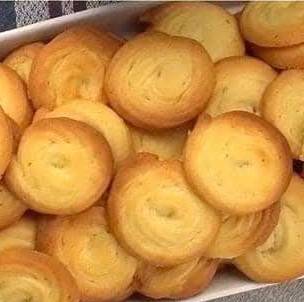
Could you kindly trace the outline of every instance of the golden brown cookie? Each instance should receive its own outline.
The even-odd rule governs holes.
[[[94,207],[84,212],[75,216],[55,217],[45,218],[40,225],[37,240],[37,246],[39,250],[58,258],[72,274],[81,292],[81,301],[85,302],[90,301],[120,301],[128,297],[134,290],[134,284],[133,280],[137,269],[137,260],[126,253],[119,245],[115,238],[111,235],[105,215],[105,210],[101,207]]]
[[[80,300],[78,289],[70,273],[64,267],[64,266],[55,259],[41,253],[21,248],[11,248],[0,253],[0,296],[3,301],[21,301],[44,302],[79,302]]]
[[[133,125],[150,130],[174,127],[192,119],[203,110],[210,96],[215,83],[214,68],[209,56],[199,43],[190,39],[179,37],[173,37],[163,33],[149,32],[137,36],[123,45],[114,56],[108,68],[105,83],[105,89],[111,105],[119,114]]]
[[[244,273],[250,278],[258,282],[281,282],[301,276],[304,272],[304,256],[303,252],[304,246],[304,235],[303,231],[304,225],[304,180],[295,174],[292,179],[289,187],[285,193],[281,198],[281,212],[279,221],[277,226],[272,234],[265,243],[257,248],[250,251],[239,257],[234,260],[234,264]]]
[[[218,232],[215,240],[209,246],[205,254],[206,257],[213,258],[218,258],[231,259],[240,256],[249,250],[258,246],[264,243],[273,231],[278,222],[280,213],[280,203],[277,202],[270,207],[264,210],[242,216],[238,216],[222,214],[222,223],[219,232]]]
[[[292,162],[288,143],[281,133],[273,126],[259,117],[251,113],[239,111],[233,111],[218,116],[213,119],[206,115],[201,116],[187,141],[184,154],[184,166],[188,180],[202,198],[218,209],[232,215],[244,215],[265,209],[278,200],[289,184],[292,171]]]
[[[85,123],[96,129],[98,131],[104,136],[110,145],[116,167],[120,164],[134,152],[133,147],[132,138],[128,127],[122,119],[110,108],[102,103],[79,99],[77,100],[73,100],[56,108],[52,111],[48,111],[43,108],[39,109],[35,115],[34,120],[38,120],[44,118],[65,117],[80,121]]]
[[[205,111],[212,116],[216,116],[223,113],[235,110],[247,111],[260,115],[260,102],[266,88],[275,78],[277,74],[272,68],[260,60],[247,56],[242,57],[232,57],[221,60],[215,65],[216,77],[216,85]]]
[[[227,57],[234,56],[240,56],[245,54],[245,47],[235,17],[221,7],[212,3],[202,2],[176,2],[174,3],[167,3],[151,9],[141,16],[140,21],[149,24],[149,30],[160,31],[175,36],[180,36],[190,38],[199,42],[207,51],[214,62]]]
[[[154,267],[150,265],[143,264],[138,273],[138,280],[137,290],[142,294],[148,297],[155,299],[169,298],[170,299],[180,299],[193,296],[199,293],[209,285],[215,274],[218,266],[219,261],[203,258],[198,258],[189,262],[172,267],[166,268]]]
[[[218,230],[220,221],[216,211],[193,193],[185,179],[181,163],[177,160],[165,161],[158,160],[157,156],[142,153],[119,170],[114,180],[107,205],[110,223],[111,227],[119,241],[130,253],[155,266],[171,266],[190,261],[196,257],[200,257],[214,238]]]
[[[278,69],[304,69],[304,43],[299,44],[291,46],[283,47],[262,47],[251,44],[250,48],[252,52],[255,56],[260,58],[272,66]]]
[[[162,159],[177,159],[181,158],[182,152],[189,132],[193,125],[188,124],[175,128],[158,131],[147,131],[147,130],[131,126],[129,126],[131,133],[133,141],[134,148],[136,152],[145,152],[154,154],[158,155]]]
[[[30,124],[32,119],[32,109],[27,98],[26,88],[24,84],[21,79],[16,72],[9,67],[3,64],[0,64],[0,105],[4,111],[11,119],[15,121],[20,128],[22,130]]]
[[[26,248],[34,250],[36,244],[37,226],[36,219],[33,215],[29,214],[25,214],[24,216],[14,223],[4,229],[0,230],[0,251],[2,252],[3,250],[15,247],[19,247]]]
[[[246,5],[241,16],[241,29],[245,39],[257,45],[265,47],[283,47],[298,44],[304,42],[304,2],[300,1],[286,1],[282,2],[266,1],[254,1]]]
[[[264,118],[278,128],[286,138],[289,144],[293,154],[293,157],[299,159],[304,159],[304,148],[303,143],[304,135],[303,131],[304,113],[304,71],[300,70],[289,70],[281,73],[267,88],[263,97],[262,106],[262,114]]]
[[[13,132],[9,119],[6,115],[2,109],[0,104],[0,147],[1,145],[0,154],[0,180],[9,164],[12,157],[14,141],[13,138]],[[1,99],[0,102],[1,104]]]
[[[28,44],[21,47],[13,51],[4,59],[3,63],[11,68],[17,72],[17,73],[28,86],[29,79],[29,76],[34,58],[35,58],[42,49],[44,45],[44,43],[40,42],[36,42],[34,43]]]
[[[5,179],[9,188],[32,209],[43,213],[61,215],[78,213],[93,205],[107,188],[111,179],[113,162],[111,152],[108,144],[101,134],[94,129],[84,123],[66,118],[55,118],[51,119],[44,119],[36,122],[26,129],[20,142],[17,154],[13,159],[7,171]]]
[[[79,98],[95,101],[104,102],[106,101],[103,94],[103,82],[106,68],[115,51],[121,46],[122,42],[106,32],[98,29],[92,26],[77,26],[60,34],[43,48],[34,61],[30,75],[29,84],[29,92],[35,108],[46,107],[44,108],[52,109],[72,99]]]
[[[8,190],[4,184],[0,184],[0,229],[1,229],[15,222],[23,215],[26,210],[26,207],[24,203],[15,196]]]

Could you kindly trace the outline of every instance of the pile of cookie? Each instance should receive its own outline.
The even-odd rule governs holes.
[[[81,25],[69,28],[51,40],[24,45],[7,56],[0,65],[0,172],[2,179],[0,189],[0,296],[3,301],[64,302],[122,301],[136,293],[153,298],[181,299],[201,293],[210,283],[218,270],[232,265],[256,282],[281,282],[301,276],[304,272],[304,181],[293,169],[293,160],[299,164],[304,158],[304,73],[302,69],[304,60],[304,2],[250,2],[235,16],[215,4],[204,2],[179,2],[160,5],[145,12],[139,19],[146,30],[127,41],[100,28],[89,25]]]

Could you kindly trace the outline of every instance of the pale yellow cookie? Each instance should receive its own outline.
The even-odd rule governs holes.
[[[299,159],[304,159],[304,144],[303,146],[304,134],[303,130],[304,122],[304,71],[300,70],[289,70],[281,73],[267,88],[263,97],[262,106],[262,114],[264,118],[278,128],[286,138],[289,144],[293,154],[293,157]]]
[[[174,3],[167,3],[151,9],[146,12],[140,17],[140,21],[149,24],[149,30],[153,30],[163,32],[175,36],[180,36],[190,38],[199,42],[207,51],[214,62],[227,57],[234,56],[240,56],[245,54],[245,47],[238,26],[237,22],[234,16],[220,6],[211,3],[203,2],[176,2]]]
[[[286,192],[281,198],[281,212],[279,221],[277,226],[272,234],[265,243],[257,248],[250,251],[239,257],[234,260],[235,265],[252,280],[265,283],[274,282],[281,282],[300,277],[304,272],[304,256],[303,252],[304,246],[304,235],[303,231],[304,225],[304,180],[295,174]]]
[[[201,116],[187,141],[184,154],[184,165],[187,178],[199,195],[213,206],[228,214],[243,215],[259,211],[265,209],[277,201],[286,189],[290,181],[292,170],[292,163],[290,150],[287,141],[277,129],[261,118],[251,113],[239,111],[232,111],[218,116],[213,119],[206,115]]]
[[[13,51],[4,59],[3,63],[11,68],[17,72],[24,82],[25,82],[27,86],[29,81],[29,76],[34,58],[36,57],[43,47],[44,43],[40,42],[36,42],[34,43],[25,45]]]
[[[304,43],[304,2],[300,1],[254,1],[247,4],[242,13],[240,23],[242,32],[245,39],[257,45],[265,47],[281,47]]]
[[[133,255],[155,266],[172,266],[190,261],[196,257],[200,257],[214,238],[219,228],[220,220],[217,212],[194,193],[189,186],[185,178],[181,162],[174,160],[162,161],[152,154],[143,153],[127,163],[118,172],[114,180],[107,204],[110,225],[120,243]]]
[[[262,61],[248,56],[244,56],[242,57],[232,57],[221,60],[215,65],[216,79],[216,85],[205,111],[212,116],[216,116],[223,113],[235,110],[248,111],[260,115],[260,103],[264,92],[266,88],[275,78],[278,74],[271,67]]]
[[[191,39],[180,37],[173,37],[163,33],[149,32],[137,36],[126,43],[117,51],[110,63],[105,80],[105,89],[111,105],[118,114],[135,126],[149,130],[175,127],[195,118],[205,107],[215,84],[214,69],[209,56],[199,43]]]

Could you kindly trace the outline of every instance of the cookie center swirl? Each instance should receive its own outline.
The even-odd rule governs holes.
[[[72,51],[58,59],[53,67],[48,79],[49,89],[53,92],[53,96],[56,104],[60,105],[70,99],[80,98],[90,100],[97,100],[100,94],[100,90],[102,89],[103,76],[104,72],[104,61],[92,52],[87,49],[80,49]]]

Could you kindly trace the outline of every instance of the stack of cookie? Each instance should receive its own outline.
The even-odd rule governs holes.
[[[146,31],[126,41],[102,29],[87,25],[71,27],[51,40],[23,46],[9,54],[0,66],[0,172],[2,179],[0,187],[0,295],[3,301],[61,302],[123,301],[136,292],[151,298],[181,299],[200,293],[209,285],[221,264],[233,265],[256,282],[282,282],[304,274],[304,180],[293,171],[293,160],[304,160],[303,133],[304,109],[304,71],[297,69],[280,72],[274,68],[300,68],[304,58],[301,51],[304,4],[297,2],[272,3],[256,2],[247,4],[242,13],[235,17],[217,5],[206,3],[165,3],[147,11],[138,19],[146,25]],[[260,58],[246,55],[245,40],[251,53]]]

